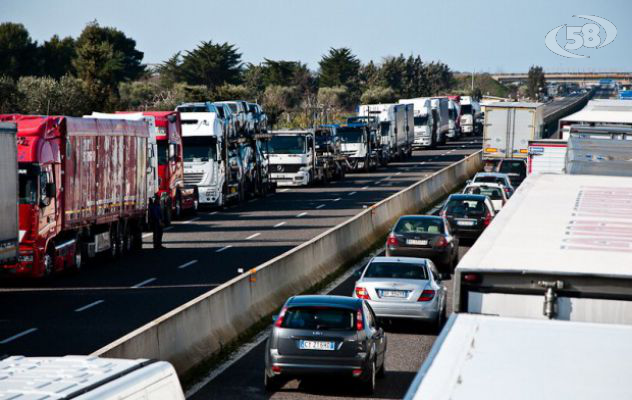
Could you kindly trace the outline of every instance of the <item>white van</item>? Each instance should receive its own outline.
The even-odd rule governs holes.
[[[0,361],[0,399],[24,400],[39,399],[56,399],[99,400],[109,399],[124,400],[185,400],[184,394],[174,368],[167,362],[138,359],[134,360],[101,358],[90,356],[40,357],[11,356]]]

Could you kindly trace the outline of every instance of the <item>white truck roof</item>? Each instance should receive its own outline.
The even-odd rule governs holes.
[[[630,397],[629,375],[632,368],[632,326],[578,322],[506,318],[467,314],[454,314],[438,337],[404,399],[455,400],[556,399],[621,399]]]
[[[457,268],[461,272],[471,270],[495,272],[535,272],[574,275],[586,274],[613,277],[632,277],[632,240],[629,235],[629,229],[632,224],[632,177],[586,175],[534,174],[527,178],[477,241],[461,260]]]
[[[566,121],[575,122],[600,123],[632,123],[632,103],[628,100],[610,100],[602,99],[600,100],[590,100],[583,109],[575,113],[560,119],[560,124]]]
[[[488,103],[484,105],[487,107],[491,107],[512,108],[537,108],[544,105],[543,103],[533,102],[495,102],[491,103]]]
[[[13,356],[0,360],[0,399],[29,400],[44,399],[49,400],[75,398],[80,399],[113,398],[125,398],[124,394],[136,392],[151,384],[176,374],[173,367],[167,362],[151,362],[141,359],[134,360],[101,358],[90,356],[34,357]],[[181,388],[177,387],[175,398],[182,397]]]

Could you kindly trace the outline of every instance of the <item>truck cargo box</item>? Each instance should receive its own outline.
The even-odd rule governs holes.
[[[542,139],[543,125],[543,103],[511,102],[498,102],[487,105],[484,118],[483,137],[483,158],[488,159],[517,158],[527,158],[529,140]]]
[[[0,123],[0,232],[0,265],[15,262],[17,259],[18,245],[18,211],[17,207],[18,197],[18,169],[16,135],[17,130],[15,123]]]

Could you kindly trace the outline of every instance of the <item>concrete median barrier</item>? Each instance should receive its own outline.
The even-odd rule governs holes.
[[[361,212],[357,215],[310,240],[207,292],[96,351],[92,355],[126,358],[152,358],[170,361],[181,375],[219,351],[243,332],[280,307],[289,296],[302,292],[318,283],[342,266],[373,246],[375,242],[385,234],[400,215],[408,213],[415,213],[449,194],[483,166],[480,151],[439,171]]]

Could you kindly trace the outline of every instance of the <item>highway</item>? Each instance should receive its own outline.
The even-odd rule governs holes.
[[[360,210],[393,194],[425,176],[480,149],[480,138],[464,138],[433,150],[415,152],[411,159],[395,163],[368,174],[349,174],[345,180],[322,187],[280,189],[277,194],[264,199],[255,199],[224,210],[200,212],[197,216],[176,223],[165,232],[164,243],[167,249],[155,251],[150,248],[151,234],[146,235],[146,242],[141,252],[115,261],[100,261],[78,274],[57,276],[47,281],[3,281],[0,296],[3,308],[0,318],[0,355],[48,355],[87,354],[237,275],[241,269],[247,270],[309,239],[356,214]]]

